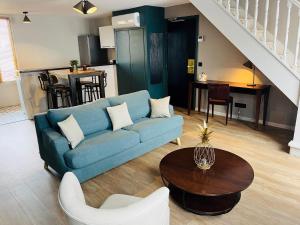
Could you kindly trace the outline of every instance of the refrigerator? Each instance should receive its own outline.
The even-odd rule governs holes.
[[[96,66],[107,65],[108,63],[107,49],[101,49],[100,44],[100,40],[99,36],[93,35],[82,35],[78,36],[78,41],[79,47],[80,59],[81,65],[94,66]]]

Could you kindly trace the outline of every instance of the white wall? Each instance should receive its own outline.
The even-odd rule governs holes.
[[[79,53],[77,36],[80,35],[89,33],[89,25],[88,20],[83,18],[74,16],[42,15],[30,15],[31,23],[27,24],[22,23],[23,15],[10,16],[11,22],[12,32],[18,66],[20,70],[41,68],[60,67],[68,66],[71,59],[79,59]]]
[[[79,35],[89,33],[89,23],[87,19],[80,18],[78,17],[50,15],[29,15],[33,23],[27,24],[22,23],[23,15],[15,15],[13,16],[9,16],[11,23],[13,41],[19,70],[20,70],[55,67],[66,67],[71,59],[79,59],[79,53],[77,37]],[[19,97],[16,82],[5,82],[0,84],[0,107],[4,107],[19,104]]]
[[[208,75],[208,79],[213,80],[233,81],[236,82],[250,83],[252,78],[252,73],[243,67],[243,63],[247,61],[247,58],[212,25],[191,3],[182,5],[166,8],[165,17],[168,18],[195,15],[199,15],[199,34],[205,36],[205,41],[199,44],[198,55],[198,61],[203,61],[203,71]],[[273,125],[287,128],[295,124],[297,109],[292,102],[273,85],[271,89],[270,97],[269,101],[268,122]],[[248,120],[252,120],[254,117],[255,103],[255,96],[236,94],[232,94],[235,102],[247,103],[247,108],[241,112],[241,116]],[[256,83],[272,84],[264,75],[257,71]],[[216,111],[220,113],[224,112],[223,107],[216,107]],[[206,101],[202,101],[202,108],[206,109]],[[237,113],[235,109],[233,113]]]
[[[9,106],[18,105],[19,105],[19,97],[18,92],[17,85],[15,81],[10,81],[6,82],[0,83],[0,108]]]

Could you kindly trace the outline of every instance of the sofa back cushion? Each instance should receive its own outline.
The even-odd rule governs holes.
[[[111,122],[108,115],[106,108],[110,106],[110,105],[107,99],[101,99],[90,103],[78,106],[68,108],[56,109],[52,109],[48,111],[47,116],[50,123],[52,127],[58,131],[59,129],[57,123],[62,121],[68,118],[72,114],[78,123],[84,134],[87,135],[107,129],[111,128]]]
[[[137,120],[141,118],[146,117],[150,115],[150,105],[149,101],[150,97],[149,92],[145,90],[141,91],[140,91],[128,94],[118,96],[110,98],[108,98],[108,100],[111,106],[114,106],[119,105],[125,102],[127,103],[129,113],[133,121]]]

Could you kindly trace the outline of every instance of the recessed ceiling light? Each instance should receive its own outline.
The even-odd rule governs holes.
[[[24,16],[23,23],[31,23],[31,21],[27,15],[29,13],[25,11],[24,13],[23,11]]]
[[[81,14],[90,14],[94,13],[97,9],[97,7],[87,0],[81,0],[80,2],[73,6],[73,9],[77,12]]]

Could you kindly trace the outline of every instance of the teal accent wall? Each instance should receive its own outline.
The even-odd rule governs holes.
[[[152,98],[158,98],[165,97],[168,93],[167,89],[168,85],[167,83],[168,79],[167,80],[166,52],[166,48],[167,46],[164,40],[162,45],[164,49],[163,50],[164,54],[163,59],[163,71],[162,82],[155,84],[151,84],[150,60],[150,53],[151,45],[150,38],[152,33],[161,33],[164,35],[164,39],[166,39],[166,22],[164,17],[165,9],[160,7],[146,6],[139,7],[125,10],[115,11],[111,14],[114,16],[122,15],[137,12],[140,14],[140,21],[141,25],[144,29],[145,61],[145,68],[147,88]]]

